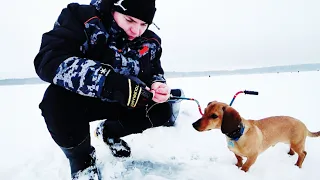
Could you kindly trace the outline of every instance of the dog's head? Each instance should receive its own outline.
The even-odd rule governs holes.
[[[237,111],[235,109],[228,105],[224,103],[215,101],[211,101],[213,102],[208,103],[207,107],[205,108],[204,115],[198,120],[192,124],[194,128],[198,131],[206,131],[214,129],[221,129],[222,133],[226,134],[227,133],[231,132],[238,128],[239,125],[241,121],[241,117]]]

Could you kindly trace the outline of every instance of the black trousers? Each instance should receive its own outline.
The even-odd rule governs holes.
[[[90,131],[89,122],[93,121],[106,119],[108,130],[106,131],[108,137],[121,137],[135,133],[139,133],[149,128],[154,127],[161,126],[172,120],[173,113],[172,104],[168,102],[154,105],[150,110],[148,114],[149,118],[146,115],[146,109],[128,109],[116,103],[112,103],[104,102],[99,99],[84,96],[77,94],[55,85],[50,85],[46,91],[42,101],[39,106],[46,123],[48,129],[53,139],[62,149],[70,161],[71,169],[71,173],[74,173],[80,170],[83,170],[88,163],[77,163],[78,165],[73,165],[71,159],[84,162],[93,159],[89,155],[94,149],[91,145],[90,141],[84,141],[90,137]],[[82,152],[77,154],[68,152],[70,151],[75,152]],[[82,148],[81,150],[75,150],[78,146]]]

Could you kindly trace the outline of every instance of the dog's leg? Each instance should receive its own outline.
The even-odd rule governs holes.
[[[241,170],[244,170],[242,171],[247,172],[252,165],[253,164],[254,164],[258,156],[258,154],[254,154],[254,155],[247,157],[247,159],[243,166],[242,166]]]
[[[237,155],[236,153],[235,155],[237,159],[237,161],[236,166],[240,168],[241,166],[242,168],[243,162],[243,158],[242,157]]]
[[[307,154],[307,152],[305,150],[305,140],[303,141],[298,144],[291,144],[292,149],[298,154],[298,159],[295,165],[299,167],[300,169],[302,166],[302,164]]]
[[[299,156],[297,161],[295,165],[299,167],[300,169],[302,166],[302,164],[307,154],[307,152],[305,151],[301,152],[303,153],[298,153]]]
[[[290,149],[288,153],[288,154],[292,156],[293,155],[295,154],[294,150],[290,147]]]
[[[298,159],[295,165],[299,167],[300,168],[301,168],[304,160],[307,154],[307,152],[303,149],[305,148],[296,148],[298,149],[293,149],[297,152],[298,156]]]

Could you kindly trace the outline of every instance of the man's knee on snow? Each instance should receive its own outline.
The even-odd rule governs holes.
[[[168,102],[170,105],[172,110],[172,114],[169,119],[164,125],[167,126],[173,126],[175,123],[178,117],[180,110],[180,105],[182,100],[180,99],[174,99],[170,100],[170,98]],[[183,90],[181,89],[172,89],[171,91],[171,95],[175,97],[183,97],[185,96]]]
[[[161,126],[161,125],[168,126],[173,126],[179,114],[180,108],[180,104],[181,100],[176,100],[170,99],[172,100],[168,100],[168,102],[154,105],[154,107],[151,107],[149,112],[148,113],[149,117],[152,122],[154,127]],[[179,97],[183,97],[184,95],[184,93],[182,89],[172,89],[171,91],[171,95],[174,96]]]

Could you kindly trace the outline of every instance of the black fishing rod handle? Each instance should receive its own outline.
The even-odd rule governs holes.
[[[245,90],[244,93],[246,94],[253,95],[257,95],[260,94],[256,91],[251,91]]]

